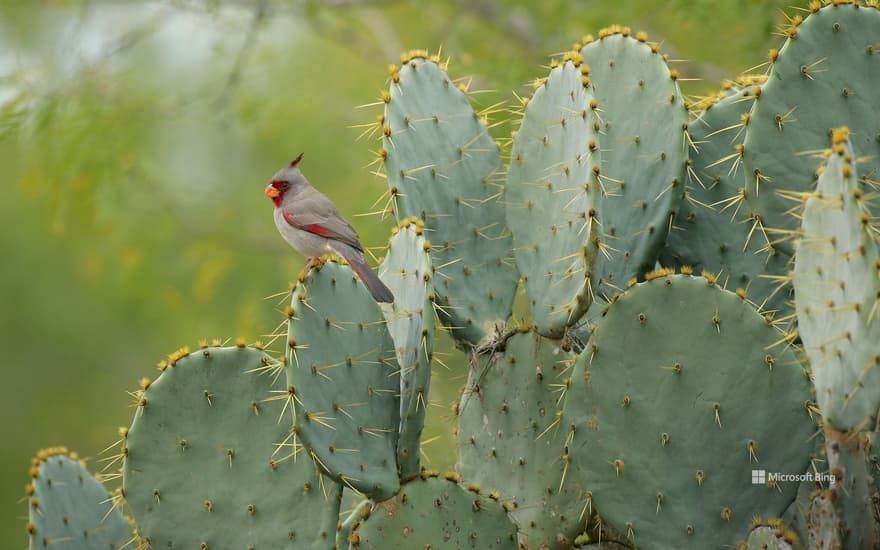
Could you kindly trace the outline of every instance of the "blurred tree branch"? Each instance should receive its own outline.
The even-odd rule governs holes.
[[[502,28],[504,32],[531,50],[536,48],[538,39],[535,29],[535,25],[530,14],[525,9],[515,8],[511,10],[500,8],[494,0],[459,0],[458,5],[464,10],[468,11],[494,26]],[[507,17],[501,22],[501,12],[508,13]]]
[[[242,73],[249,58],[252,53],[256,43],[260,29],[266,19],[268,11],[268,0],[256,0],[254,6],[252,19],[241,46],[237,54],[227,78],[226,83],[217,102],[222,105],[226,105],[229,101],[241,81]]]

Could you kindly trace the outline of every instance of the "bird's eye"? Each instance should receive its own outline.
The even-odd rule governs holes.
[[[288,190],[290,187],[290,183],[288,182],[283,182],[281,187],[282,187],[283,190]]]

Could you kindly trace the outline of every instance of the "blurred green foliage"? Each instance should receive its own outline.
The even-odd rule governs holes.
[[[100,451],[116,440],[116,427],[130,423],[127,392],[141,376],[155,376],[154,364],[180,345],[195,345],[200,338],[244,336],[248,341],[264,340],[280,324],[280,296],[304,263],[276,233],[262,188],[277,168],[304,150],[307,177],[338,204],[379,256],[392,222],[377,215],[359,216],[382,209],[383,180],[370,174],[376,139],[355,139],[382,110],[358,105],[374,103],[385,85],[386,68],[405,49],[425,47],[451,57],[450,74],[472,79],[473,100],[484,107],[529,93],[529,81],[544,74],[550,54],[566,50],[584,34],[617,22],[645,31],[667,51],[682,75],[704,80],[682,83],[686,93],[699,94],[764,61],[767,48],[782,42],[774,33],[784,20],[782,0],[618,0],[561,0],[359,1],[355,0],[110,2],[60,0],[0,3],[0,277],[0,344],[4,349],[0,390],[0,538],[13,547],[25,546],[23,493],[29,458],[39,447],[64,444],[90,458],[93,471],[102,467]],[[446,343],[435,380],[426,438],[429,467],[448,468],[453,460],[449,405],[464,382],[465,360]],[[511,126],[500,125],[495,134],[508,135]]]

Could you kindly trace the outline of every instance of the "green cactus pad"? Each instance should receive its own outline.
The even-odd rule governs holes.
[[[790,37],[778,52],[772,50],[769,78],[751,112],[743,156],[747,196],[751,209],[764,226],[769,241],[788,254],[793,254],[793,237],[800,224],[799,218],[790,212],[800,201],[800,193],[811,191],[816,183],[815,172],[820,163],[808,154],[826,148],[831,129],[847,125],[853,133],[853,148],[858,156],[867,158],[862,172],[870,176],[880,170],[880,100],[877,90],[880,85],[880,12],[876,8],[852,3],[839,2],[820,8],[818,1],[806,19],[795,18],[787,33]]]
[[[868,469],[868,461],[864,451],[868,446],[865,433],[838,432],[825,427],[825,445],[828,462],[829,472],[835,476],[836,482],[831,487],[836,494],[833,500],[837,519],[836,523],[845,548],[862,549],[874,549],[878,547],[877,534],[873,519],[874,504],[872,501],[873,479]]]
[[[600,39],[586,44],[580,51],[589,66],[593,92],[598,102],[602,152],[602,187],[598,205],[599,220],[604,231],[604,254],[598,255],[597,276],[601,278],[598,292],[608,296],[631,280],[653,268],[670,226],[670,217],[677,208],[685,192],[687,148],[686,133],[688,114],[676,81],[677,73],[671,72],[656,46],[644,42],[641,34],[636,38],[629,37],[629,29],[616,27],[602,32]]]
[[[338,523],[336,537],[336,550],[347,550],[349,547],[349,539],[353,528],[356,522],[363,518],[368,516],[373,505],[373,501],[367,499],[363,499],[356,503],[347,511],[340,516],[345,518]]]
[[[638,545],[674,548],[715,548],[740,538],[754,515],[779,516],[795,498],[799,483],[782,481],[761,483],[756,470],[794,475],[805,471],[814,447],[811,440],[816,428],[808,410],[811,385],[793,350],[785,345],[784,335],[736,294],[720,289],[713,279],[661,272],[648,274],[649,280],[627,290],[609,306],[597,324],[590,344],[576,363],[561,422],[569,431],[573,471],[591,491],[592,503],[606,521]]]
[[[807,472],[809,477],[800,482],[795,499],[781,516],[784,525],[785,525],[793,531],[801,542],[809,540],[809,518],[810,500],[811,496],[820,486],[815,480],[815,474],[820,471],[815,456]],[[817,436],[814,440],[819,448],[823,446],[824,441]],[[822,469],[826,468],[823,457]]]
[[[873,488],[875,492],[880,491],[880,454],[878,454],[878,444],[880,444],[880,431],[867,432],[868,446],[864,453],[867,455],[868,467],[868,471],[871,475],[873,479]],[[880,526],[880,510],[877,510],[875,519]]]
[[[161,375],[140,394],[135,416],[124,443],[123,485],[127,502],[138,526],[139,537],[151,548],[304,548],[320,550],[333,548],[341,487],[320,474],[305,452],[294,458],[290,430],[290,422],[284,407],[288,395],[283,383],[277,381],[283,365],[258,349],[239,347],[205,347],[200,350],[175,354]]]
[[[868,194],[858,185],[854,155],[845,130],[835,131],[833,149],[819,179],[816,194],[807,200],[803,212],[803,237],[798,245],[794,274],[799,332],[810,360],[819,405],[826,423],[837,430],[860,429],[874,426],[880,404],[880,292],[880,257],[875,239],[877,229],[871,215]]]
[[[118,506],[114,505],[104,486],[89,473],[85,466],[64,448],[52,448],[40,451],[34,459],[30,473],[32,479],[27,489],[29,511],[27,528],[30,550],[50,549],[55,550],[117,550],[131,541],[132,534]]]
[[[578,485],[578,479],[569,471],[564,439],[568,431],[558,423],[557,405],[567,387],[573,356],[551,341],[530,332],[517,332],[499,345],[494,352],[480,358],[471,370],[459,407],[459,470],[465,483],[476,483],[484,490],[496,491],[502,499],[517,505],[510,515],[520,528],[520,542],[527,548],[553,548],[558,544],[569,545],[585,528],[586,490]]]
[[[420,440],[423,429],[428,397],[433,350],[435,314],[432,306],[433,292],[433,271],[429,253],[431,245],[423,236],[423,225],[421,221],[405,221],[390,241],[387,254],[379,269],[379,276],[395,295],[393,304],[381,304],[389,332],[393,340],[400,372],[400,422],[397,456],[400,477],[408,477],[420,472]]]
[[[834,508],[834,496],[832,490],[828,489],[816,493],[812,496],[808,515],[809,523],[809,540],[808,547],[812,548],[836,550],[846,548],[842,543],[841,533],[838,528],[838,518]]]
[[[690,154],[694,176],[689,180],[685,199],[676,215],[660,258],[663,266],[690,266],[698,273],[704,270],[721,275],[727,287],[747,289],[747,296],[763,311],[772,311],[779,319],[791,314],[791,286],[786,277],[793,267],[791,257],[768,246],[762,234],[757,231],[738,198],[745,183],[742,170],[731,174],[729,165],[715,164],[742,143],[745,136],[743,121],[754,101],[755,94],[752,86],[747,85],[729,89],[726,95],[708,108],[689,125],[690,136],[698,148]]]
[[[495,549],[518,550],[516,527],[508,518],[504,507],[498,502],[463,487],[454,481],[426,475],[414,478],[402,485],[399,493],[392,498],[375,506],[368,517],[357,523],[350,538],[351,550],[364,550],[396,548],[405,549]]]
[[[400,415],[400,391],[399,372],[393,344],[382,311],[348,266],[329,261],[316,264],[300,277],[300,282],[292,291],[286,373],[293,400],[296,433],[301,439],[306,451],[333,478],[352,489],[379,500],[390,497],[399,487],[396,456]]]
[[[554,68],[527,103],[521,125],[514,139],[505,197],[508,225],[512,231],[518,270],[523,276],[533,321],[539,333],[554,337],[561,336],[565,328],[578,320],[591,303],[592,285],[592,265],[595,259],[595,246],[588,247],[591,235],[599,230],[594,217],[595,187],[600,160],[591,102],[593,98],[581,72],[581,55],[569,53],[569,60]]]
[[[423,219],[433,245],[432,254],[436,275],[434,283],[440,317],[459,344],[468,347],[494,335],[496,325],[504,325],[511,313],[518,276],[511,253],[512,241],[505,223],[504,205],[499,202],[503,190],[504,176],[499,150],[485,126],[474,112],[466,96],[437,64],[418,53],[406,57],[401,67],[394,71],[384,117],[383,156],[397,220],[413,216]]]
[[[747,541],[737,545],[737,550],[790,550],[802,548],[799,544],[799,540],[794,533],[786,529],[775,521],[771,521],[772,525],[762,524],[754,526],[750,532]]]

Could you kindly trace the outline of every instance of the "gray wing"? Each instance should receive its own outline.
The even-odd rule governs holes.
[[[338,240],[363,253],[363,249],[356,232],[348,222],[344,220],[336,207],[330,199],[310,186],[298,192],[290,208],[286,209],[284,213],[284,219],[294,227],[322,236]]]

